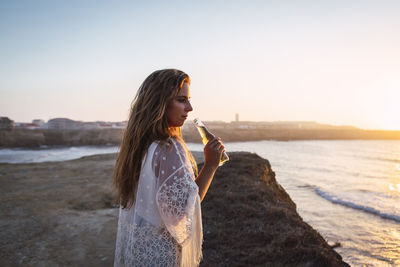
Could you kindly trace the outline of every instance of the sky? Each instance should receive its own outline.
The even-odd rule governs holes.
[[[206,121],[233,121],[237,112],[241,121],[311,121],[336,125],[350,125],[366,129],[400,130],[400,15],[400,1],[340,1],[254,1],[203,1],[38,1],[0,0],[0,116],[6,116],[17,122],[29,122],[34,119],[48,120],[59,116],[82,121],[120,121],[127,120],[131,103],[140,85],[149,74],[158,69],[175,68],[185,71],[191,78],[191,94],[193,110],[188,119],[199,118]]]

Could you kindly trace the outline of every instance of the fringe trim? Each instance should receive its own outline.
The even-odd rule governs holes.
[[[201,209],[200,200],[198,194],[196,198],[195,208],[194,215],[193,213],[192,231],[190,240],[182,248],[181,262],[180,267],[192,267],[199,266],[200,262],[202,259],[202,254],[203,232],[202,226]]]

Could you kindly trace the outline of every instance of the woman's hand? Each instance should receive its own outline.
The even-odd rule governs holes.
[[[204,154],[205,158],[204,165],[198,176],[195,181],[199,188],[199,192],[200,200],[203,201],[204,197],[207,192],[216,171],[219,165],[221,155],[225,150],[224,146],[221,141],[220,137],[214,137],[204,146]]]
[[[220,161],[221,155],[225,150],[225,148],[220,138],[218,137],[214,137],[213,139],[209,140],[209,142],[205,145],[204,150],[205,162],[204,164],[214,168],[218,167]]]

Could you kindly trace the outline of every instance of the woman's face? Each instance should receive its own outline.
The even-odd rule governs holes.
[[[181,127],[184,123],[187,118],[189,111],[190,113],[193,109],[189,101],[190,99],[190,88],[188,83],[184,83],[182,87],[177,94],[167,106],[166,115],[167,117],[168,127]]]

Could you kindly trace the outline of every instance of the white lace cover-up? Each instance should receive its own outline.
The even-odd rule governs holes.
[[[194,180],[194,174],[191,164],[186,155],[184,146],[178,141],[171,139],[170,143],[164,144],[153,142],[144,157],[134,207],[125,210],[120,207],[115,254],[114,266],[198,266],[202,256],[201,248],[203,240],[200,199],[198,193],[198,187]]]

